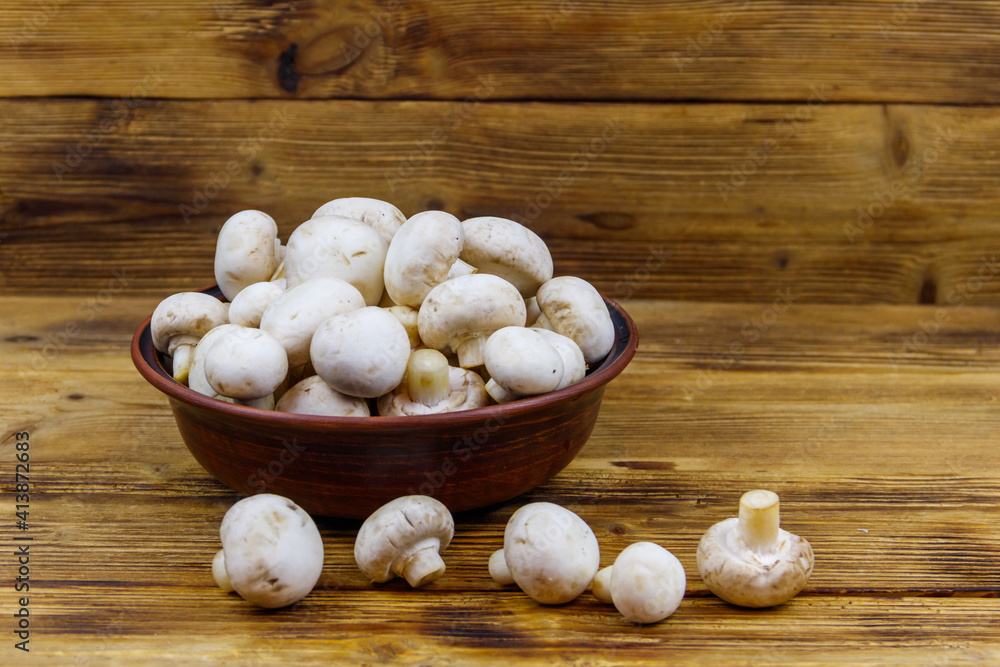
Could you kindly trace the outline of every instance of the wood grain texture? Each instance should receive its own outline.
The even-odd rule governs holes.
[[[1000,380],[995,307],[793,305],[772,320],[765,305],[633,301],[626,305],[641,331],[640,354],[608,388],[596,430],[574,463],[548,483],[511,503],[458,516],[456,538],[445,554],[448,574],[424,590],[409,591],[403,583],[369,586],[352,563],[355,522],[320,520],[327,560],[318,589],[291,609],[265,613],[213,588],[209,568],[223,514],[238,496],[207,476],[182,445],[166,401],[132,369],[127,350],[133,329],[154,308],[157,297],[119,294],[88,320],[80,311],[85,297],[2,297],[0,343],[4,380],[0,385],[0,460],[12,462],[12,432],[31,431],[33,473],[32,532],[41,557],[32,573],[33,663],[128,664],[154,659],[166,665],[206,661],[224,664],[486,664],[501,658],[513,664],[744,664],[758,660],[774,664],[986,664],[1000,660],[1000,505],[1000,459],[995,447]],[[515,508],[534,499],[561,503],[586,518],[599,538],[604,565],[631,541],[654,540],[677,554],[688,574],[687,596],[675,616],[652,627],[633,626],[587,594],[565,607],[544,608],[488,579],[485,560],[502,542],[502,527]],[[697,576],[695,549],[705,527],[736,512],[739,494],[752,487],[772,487],[782,496],[783,526],[810,539],[817,554],[817,568],[805,591],[792,602],[771,611],[740,610],[714,599]],[[939,310],[940,328],[909,350],[904,344]],[[0,488],[9,499],[11,464],[0,465]]]
[[[111,288],[161,296],[211,283],[215,237],[223,221],[238,210],[257,207],[274,215],[284,237],[322,203],[337,196],[371,196],[392,201],[407,214],[438,207],[465,217],[494,213],[524,221],[546,239],[555,257],[557,273],[582,275],[611,297],[773,302],[789,290],[796,302],[994,304],[1000,300],[997,260],[1000,200],[1000,118],[989,108],[830,105],[464,104],[441,102],[148,102],[129,110],[109,101],[0,101],[5,162],[0,166],[0,283],[6,290],[99,295]]]
[[[6,1],[0,4],[1,95],[196,98],[401,98],[461,99],[475,94],[482,77],[494,77],[497,99],[806,100],[817,87],[829,87],[831,98],[842,101],[988,103],[1000,101],[1000,4],[994,2],[927,0],[910,3],[882,0],[820,3],[786,0],[758,2],[708,0],[657,2],[602,2],[595,0],[533,0],[529,2],[359,0],[345,4],[310,0],[130,3],[126,0],[78,3],[60,0]],[[142,84],[149,72],[158,75],[154,86]]]

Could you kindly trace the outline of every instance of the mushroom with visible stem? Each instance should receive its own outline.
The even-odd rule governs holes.
[[[614,344],[615,332],[607,305],[597,290],[587,282],[577,277],[561,276],[547,281],[538,290],[536,297],[538,306],[541,312],[535,323],[535,327],[549,329],[572,339],[582,350],[586,363],[591,365],[601,361],[607,356]]]
[[[397,498],[382,506],[366,519],[357,536],[354,549],[355,560],[360,570],[372,581],[378,583],[386,582],[397,576],[403,576],[411,587],[419,588],[441,577],[446,569],[440,554],[450,543],[454,533],[454,521],[449,511],[441,502],[428,496],[412,495]]]
[[[537,502],[523,506],[512,515],[505,528],[503,553],[508,569],[515,582],[529,597],[542,604],[563,604],[576,598],[591,584],[599,568],[600,552],[596,537],[586,522],[570,510],[549,502]]]
[[[318,376],[314,375],[300,381],[285,392],[275,406],[278,412],[327,416],[367,417],[371,415],[367,402],[362,398],[345,395],[329,386]]]
[[[814,564],[814,555],[810,542],[780,528],[779,497],[774,492],[766,490],[752,490],[741,496],[738,518],[729,518],[712,526],[701,539],[697,554],[699,572],[708,587],[715,595],[732,604],[747,607],[767,607],[780,604],[794,597],[803,588],[812,572]]]
[[[482,380],[474,371],[450,366],[446,357],[435,349],[421,349],[411,352],[403,382],[392,391],[380,397],[378,401],[379,414],[383,416],[395,416],[445,413],[484,407],[490,403]]]
[[[304,222],[291,233],[288,240],[285,261],[285,278],[289,290],[308,280],[324,277],[341,279],[353,285],[363,296],[366,305],[373,306],[378,304],[383,293],[383,266],[386,258],[387,246],[377,231],[362,222],[339,216],[321,216]]]
[[[371,306],[330,317],[317,328],[310,345],[310,357],[317,374],[331,387],[344,394],[366,398],[381,396],[399,385],[405,372],[410,350],[409,339],[404,327],[392,314],[376,306]]]
[[[228,322],[228,312],[226,304],[207,294],[196,292],[183,292],[169,296],[160,302],[154,310],[150,324],[152,341],[156,349],[162,353],[171,355],[173,359],[173,378],[183,384],[188,384],[190,368],[195,347],[199,340],[212,329]]]
[[[502,548],[492,553],[489,559],[488,566],[489,572],[492,578],[499,584],[504,586],[513,584],[514,580],[506,563],[504,551]]]
[[[429,347],[445,353],[456,352],[460,367],[471,368],[484,364],[483,353],[486,341],[493,332],[507,326],[524,326],[526,314],[524,301],[517,289],[504,279],[489,274],[473,274],[453,278],[438,285],[429,292],[420,307],[418,314],[418,329],[421,340]]]
[[[284,349],[274,337],[259,329],[242,327],[227,330],[211,343],[204,360],[204,373],[209,385],[220,395],[241,400],[265,399],[277,389],[288,373],[288,360]],[[269,402],[261,407],[268,409],[273,408],[274,402],[272,397]]]
[[[612,602],[621,614],[635,623],[647,624],[659,622],[672,614],[678,607],[685,594],[686,578],[684,568],[674,555],[659,545],[649,542],[638,542],[628,546],[620,553],[611,569],[609,591]]]
[[[223,549],[219,549],[212,561],[212,569],[213,577],[217,585],[225,592],[233,592],[234,590],[225,569],[225,554]]]
[[[541,394],[560,389],[584,378],[585,366],[582,353],[572,340],[549,331],[520,327],[507,327],[497,331],[488,338],[484,356],[486,369],[490,375],[490,379],[486,384],[486,391],[500,404],[522,397]]]
[[[291,500],[274,494],[258,494],[239,501],[228,510],[221,524],[220,533],[224,554],[221,558],[230,585],[242,597],[253,604],[266,608],[280,608],[294,603],[306,596],[316,584],[322,571],[324,555],[322,538],[312,518]]]
[[[335,278],[326,277],[312,279],[290,288],[277,297],[265,310],[261,317],[260,328],[274,336],[286,350],[290,369],[297,369],[310,361],[310,346],[313,335],[321,323],[332,316],[359,309],[365,306],[364,298],[357,289],[345,281]]]
[[[377,232],[388,247],[399,228],[406,220],[402,212],[390,203],[376,199],[360,197],[344,197],[327,202],[315,211],[312,218],[327,216],[339,216],[359,221],[371,227]]]
[[[279,266],[280,242],[277,237],[278,231],[275,221],[268,214],[255,210],[246,210],[235,214],[224,223],[218,235],[214,266],[216,281],[227,300],[231,302],[245,287],[258,282],[269,281]]]
[[[540,286],[553,277],[553,263],[550,252],[542,239],[528,228],[512,220],[491,216],[467,219],[462,224],[466,234],[460,258],[483,273],[495,275],[503,278],[515,286],[524,298],[532,297]]]
[[[385,257],[384,278],[386,293],[396,305],[419,308],[424,299],[433,288],[448,279],[475,272],[474,268],[462,261],[459,257],[465,238],[463,225],[454,215],[441,211],[426,211],[412,216],[398,229]]]

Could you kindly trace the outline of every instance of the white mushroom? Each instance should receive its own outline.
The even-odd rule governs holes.
[[[277,608],[290,605],[305,597],[317,583],[322,570],[324,554],[322,538],[312,518],[291,500],[272,494],[258,494],[239,501],[230,508],[222,521],[220,532],[224,553],[224,565],[230,584],[239,595],[253,604],[266,608]]]
[[[451,514],[442,503],[428,496],[412,495],[398,498],[382,506],[366,519],[357,536],[354,549],[355,559],[360,570],[372,581],[378,583],[389,581],[396,576],[403,576],[412,588],[421,587],[439,578],[446,570],[440,554],[450,543],[454,532],[454,523]]]
[[[212,571],[213,577],[217,585],[225,592],[230,592],[234,591],[225,568],[225,563],[224,550],[219,548],[212,562]]]
[[[359,221],[375,229],[387,246],[391,243],[396,232],[406,219],[400,210],[387,202],[375,199],[360,197],[348,197],[332,200],[323,205],[313,214],[313,218],[328,216],[340,216]]]
[[[537,329],[512,326],[498,330],[490,336],[485,347],[485,366],[491,377],[485,388],[497,402],[506,402],[514,397],[528,396],[546,393],[557,389],[563,380],[564,370],[563,356]]]
[[[530,327],[534,325],[541,313],[541,311],[537,303],[537,297],[533,296],[525,300],[526,308],[526,322],[525,326]]]
[[[347,395],[369,398],[380,396],[395,388],[402,381],[410,351],[410,344],[405,327],[391,314],[375,305],[327,318],[316,330],[310,345],[310,357],[317,374],[334,389]]]
[[[243,327],[226,330],[213,341],[204,358],[204,371],[206,380],[217,393],[235,399],[249,400],[266,398],[274,392],[288,374],[288,359],[284,348],[273,336],[259,329]],[[273,396],[266,405],[258,407],[274,408]]]
[[[315,375],[302,380],[286,391],[274,408],[281,412],[325,416],[370,417],[370,411],[367,403],[364,399],[343,394],[330,387],[319,376]]]
[[[384,272],[385,289],[394,303],[418,309],[430,290],[449,278],[474,273],[475,269],[458,259],[464,242],[463,224],[454,216],[442,211],[427,211],[414,215],[399,228],[386,254]]]
[[[578,515],[565,508],[548,502],[538,502],[523,506],[512,515],[505,528],[504,547],[505,561],[515,582],[529,597],[542,604],[562,604],[577,598],[592,582],[599,568],[600,554],[597,539],[590,527]]]
[[[541,285],[553,277],[553,262],[547,246],[537,234],[515,221],[503,218],[490,216],[467,219],[462,223],[465,231],[465,239],[460,258],[483,273],[500,276],[515,286],[525,298],[532,297]]]
[[[269,215],[257,210],[245,210],[234,215],[225,222],[218,235],[215,258],[215,276],[220,289],[230,303],[242,289],[254,283],[268,281],[275,272],[280,262],[277,255],[280,242],[277,238],[278,230],[276,223]]]
[[[190,367],[188,382],[189,388],[201,394],[208,396],[216,396],[217,392],[212,388],[205,376],[204,365],[207,352],[211,345],[228,330],[240,328],[240,325],[230,324],[223,324],[212,329],[200,339],[195,349]]]
[[[515,287],[501,277],[485,274],[473,274],[450,279],[432,289],[422,303],[418,315],[418,329],[421,340],[429,347],[447,353],[456,352],[461,367],[470,368],[484,364],[483,351],[487,339],[493,332],[507,326],[524,326],[526,315],[524,301]]]
[[[154,310],[150,324],[152,341],[157,351],[173,356],[173,376],[179,382],[187,385],[194,347],[201,338],[212,329],[228,322],[227,306],[211,295],[198,292],[183,292],[169,296],[160,302]]]
[[[672,614],[678,607],[685,593],[686,579],[684,568],[675,556],[660,546],[650,542],[638,542],[628,546],[620,553],[612,567],[610,579],[610,594],[614,605],[624,617],[636,623],[647,624],[659,622]]]
[[[407,333],[410,343],[411,350],[415,350],[423,345],[422,341],[420,340],[418,326],[418,311],[408,306],[403,306],[393,305],[384,309],[394,316],[404,327]]]
[[[613,602],[610,589],[611,583],[612,565],[599,570],[595,576],[591,586],[592,595],[600,602],[606,604],[612,604]]]
[[[243,326],[255,328],[259,327],[261,317],[264,311],[278,296],[284,292],[283,280],[254,283],[246,287],[235,297],[230,305],[229,314],[229,322]]]
[[[745,493],[740,500],[739,517],[727,519],[712,526],[701,539],[697,554],[699,572],[708,587],[715,595],[732,604],[747,607],[767,607],[780,604],[794,597],[803,588],[812,572],[814,564],[814,555],[810,542],[780,528],[779,501],[777,494],[766,490],[755,490]]]
[[[585,377],[586,365],[582,351],[576,343],[570,338],[546,329],[534,329],[539,334],[559,353],[563,363],[563,375],[555,390],[564,388],[581,380]]]
[[[492,553],[489,559],[488,566],[489,572],[494,581],[501,585],[509,585],[515,583],[507,566],[503,549],[499,549]]]
[[[489,399],[482,379],[473,371],[450,366],[445,356],[434,349],[421,349],[412,352],[407,363],[404,380],[391,392],[380,397],[378,401],[379,415],[386,416],[432,414],[473,409],[489,405]]]
[[[361,222],[338,216],[323,216],[306,221],[293,231],[288,240],[285,261],[285,277],[289,290],[308,280],[323,277],[339,278],[353,285],[363,296],[367,305],[378,305],[383,292],[383,270],[387,249],[386,244],[375,230]]]
[[[289,367],[294,369],[308,362],[311,341],[314,333],[321,323],[330,317],[364,307],[365,303],[361,293],[354,287],[341,279],[325,277],[310,280],[290,288],[277,297],[262,314],[260,328],[274,336],[287,351]]]
[[[572,339],[582,350],[586,363],[592,365],[604,359],[614,345],[615,331],[606,303],[595,288],[580,278],[569,276],[561,276],[548,281],[539,288],[536,297],[541,313],[534,326],[550,329]]]

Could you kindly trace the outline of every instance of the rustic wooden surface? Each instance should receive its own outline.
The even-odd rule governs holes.
[[[210,478],[189,455],[177,433],[167,402],[132,369],[127,352],[133,328],[154,307],[156,297],[121,292],[86,322],[86,299],[79,296],[4,297],[0,333],[1,478],[7,500],[13,468],[13,432],[29,430],[32,444],[32,664],[131,664],[144,660],[182,664],[205,660],[229,664],[469,664],[503,659],[515,664],[697,664],[760,661],[777,664],[868,663],[959,664],[1000,661],[1000,506],[1000,453],[993,445],[1000,423],[1000,337],[996,307],[860,306],[793,304],[779,314],[768,304],[709,304],[646,300],[627,303],[642,335],[639,356],[608,389],[595,434],[572,465],[548,483],[514,502],[457,517],[457,536],[445,555],[449,573],[425,590],[407,590],[405,584],[368,585],[352,562],[355,522],[319,521],[328,554],[318,589],[291,609],[264,613],[215,588],[209,571],[222,515],[238,496]],[[547,608],[490,581],[485,564],[514,508],[533,500],[557,501],[585,517],[599,537],[604,565],[631,541],[652,540],[675,552],[688,572],[687,597],[672,618],[650,627],[634,626],[587,594],[567,606]],[[818,554],[815,574],[799,598],[777,609],[748,612],[715,600],[698,577],[694,557],[699,535],[711,524],[734,513],[740,493],[754,487],[770,487],[782,494],[784,526],[809,538]],[[12,544],[13,501],[6,500],[2,542]],[[13,591],[3,587],[4,610],[12,609]],[[60,338],[75,321],[79,333]],[[12,572],[9,554],[0,566]]]
[[[729,301],[767,301],[792,284],[801,300],[830,303],[1000,303],[995,255],[1000,252],[1000,118],[992,108],[859,105],[810,105],[484,104],[475,107],[449,102],[150,102],[124,114],[110,101],[0,101],[0,142],[5,143],[0,196],[6,238],[0,238],[0,263],[17,269],[0,272],[0,286],[18,290],[95,293],[123,275],[131,289],[162,296],[211,282],[211,275],[191,267],[211,267],[218,228],[235,211],[255,207],[274,215],[284,238],[326,200],[345,195],[375,196],[393,202],[407,214],[441,207],[464,217],[496,213],[526,222],[550,244],[560,273],[582,275],[610,296]]]
[[[996,103],[1000,98],[1000,10],[995,2],[972,0],[870,0],[863,2],[672,0],[660,2],[607,2],[603,0],[532,0],[514,3],[467,0],[353,0],[349,2],[224,0],[132,3],[127,0],[75,3],[64,0],[3,1],[0,6],[0,41],[7,63],[0,85],[1,96],[120,96],[130,94],[150,71],[165,78],[157,97],[183,98],[336,97],[461,99],[475,92],[481,76],[495,75],[505,99],[658,99],[804,100],[816,86],[832,86],[838,101],[969,103]],[[81,59],[86,59],[87,76],[80,76]]]
[[[92,2],[0,0],[0,480],[1,664],[496,664],[991,664],[1000,662],[1000,373],[1000,113],[1000,2],[989,0],[758,1],[438,0]],[[387,198],[408,214],[440,207],[464,217],[496,213],[524,221],[549,242],[560,274],[579,274],[628,307],[640,328],[640,354],[609,390],[593,438],[566,471],[518,501],[460,517],[446,577],[424,590],[367,585],[351,561],[355,523],[321,521],[328,556],[318,590],[290,609],[263,613],[214,588],[209,571],[220,519],[238,496],[207,476],[183,447],[166,402],[132,369],[127,350],[133,330],[166,294],[209,284],[216,232],[229,215],[251,206],[273,213],[284,237],[328,198],[353,195]],[[578,511],[597,531],[606,565],[629,542],[652,539],[674,551],[688,571],[688,595],[675,616],[652,627],[634,626],[587,594],[567,606],[547,609],[492,583],[484,565],[513,509],[532,500],[552,500]],[[809,587],[790,604],[767,611],[744,611],[715,600],[697,576],[693,554],[702,530],[735,512],[740,493],[761,485],[782,494],[785,525],[811,539],[819,561]],[[14,652],[13,433],[27,430],[32,440],[31,654]]]

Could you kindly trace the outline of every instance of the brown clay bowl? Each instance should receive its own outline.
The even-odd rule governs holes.
[[[283,413],[230,404],[200,394],[172,380],[169,360],[158,353],[152,344],[149,318],[136,330],[131,347],[132,360],[142,376],[168,397],[181,437],[195,458],[212,476],[235,490],[248,494],[267,492],[288,497],[312,514],[362,520],[387,501],[403,495],[420,494],[436,497],[453,512],[479,508],[509,500],[545,482],[569,464],[592,434],[606,384],[622,372],[637,351],[638,337],[634,322],[617,303],[605,298],[616,330],[615,344],[607,358],[578,383],[552,393],[470,411],[411,417],[324,417]],[[219,297],[221,293],[215,286],[201,290]]]

